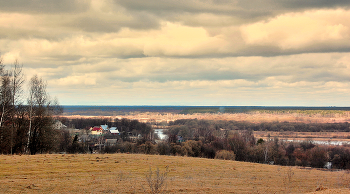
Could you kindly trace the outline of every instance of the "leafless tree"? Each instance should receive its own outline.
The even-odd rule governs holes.
[[[13,154],[14,152],[19,153],[24,152],[34,154],[38,151],[42,152],[49,149],[53,146],[52,138],[55,134],[53,128],[53,115],[63,111],[62,110],[58,103],[57,99],[51,101],[46,91],[46,82],[41,78],[35,75],[30,81],[29,86],[30,86],[29,91],[28,105],[23,105],[23,94],[24,76],[22,70],[23,66],[19,64],[18,60],[15,60],[11,69],[7,70],[3,64],[2,58],[0,56],[0,153]]]
[[[1,105],[0,114],[0,130],[1,135],[0,140],[1,149],[2,153],[8,153],[10,149],[10,137],[11,135],[7,132],[9,132],[8,128],[9,127],[4,125],[5,121],[9,121],[11,108],[11,72],[4,70],[4,66],[1,64],[1,71],[0,83],[1,81],[0,90],[0,107]]]
[[[62,109],[59,105],[57,99],[51,100],[46,90],[47,85],[45,81],[41,78],[36,75],[31,78],[30,83],[30,94],[28,99],[29,111],[29,127],[28,132],[27,151],[29,148],[30,154],[35,154],[40,151],[41,153],[50,151],[53,147],[55,142],[54,141],[57,134],[53,128],[54,121],[53,116],[58,114],[62,112]]]
[[[11,76],[10,72],[6,71],[3,70],[1,77],[0,97],[1,107],[0,126],[1,127],[3,127],[3,122],[4,124],[5,119],[9,114],[11,106],[10,108],[11,103],[12,105],[11,98]]]
[[[18,106],[22,103],[21,99],[22,95],[21,95],[23,91],[22,88],[24,81],[24,76],[22,72],[22,68],[23,66],[18,64],[20,63],[16,59],[11,70],[11,86],[10,84],[11,92],[11,100],[12,104],[11,117],[12,122],[11,131],[11,155],[13,152],[13,141],[14,131],[18,129],[20,127],[16,121],[15,123],[16,118],[19,118],[15,115],[18,115]]]
[[[30,83],[30,93],[28,101],[29,109],[29,125],[27,147],[27,151],[29,148],[30,154],[34,154],[39,151],[43,152],[47,142],[48,138],[47,133],[49,133],[52,128],[51,112],[50,108],[51,102],[48,95],[46,91],[47,84],[44,80],[36,75],[31,78]]]

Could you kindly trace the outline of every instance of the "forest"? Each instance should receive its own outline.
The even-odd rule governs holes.
[[[283,130],[300,131],[349,131],[349,123],[322,124],[282,123],[275,122],[258,124],[245,122],[204,120],[190,119],[177,120],[169,123],[168,129],[164,131],[168,136],[168,140],[160,141],[153,135],[148,135],[153,132],[149,125],[135,120],[117,119],[113,121],[109,119],[68,119],[66,118],[61,121],[68,125],[77,126],[84,128],[94,125],[106,124],[117,127],[121,133],[118,143],[112,146],[108,145],[104,146],[102,152],[105,153],[135,153],[167,155],[227,159],[241,161],[282,165],[311,167],[322,168],[331,163],[331,168],[338,169],[350,169],[350,147],[344,146],[317,145],[310,139],[300,142],[291,142],[281,141],[277,138],[261,139],[254,138],[254,130],[268,130],[279,131]],[[142,134],[142,138],[138,138],[135,142],[128,138],[129,135],[135,135]],[[73,154],[79,150],[72,150]],[[86,154],[86,150],[81,151]]]
[[[194,128],[199,130],[199,132],[204,131],[207,129],[218,130],[218,129],[233,130],[238,130],[259,131],[283,131],[306,132],[350,132],[350,123],[346,122],[342,123],[303,123],[297,122],[299,123],[293,122],[268,122],[256,123],[237,121],[212,121],[208,120],[186,119],[180,119],[182,120],[177,120],[169,123],[170,126],[185,126],[189,128]]]
[[[46,90],[47,83],[41,78],[35,75],[29,80],[29,88],[24,88],[25,84],[24,75],[22,71],[22,66],[16,60],[13,65],[9,70],[5,68],[0,57],[0,77],[1,81],[0,90],[0,150],[1,154],[27,154],[46,153],[51,151],[55,145],[55,140],[59,133],[53,128],[54,116],[60,114],[62,110],[58,103],[57,99],[52,100]],[[26,93],[30,94],[27,96],[24,94]]]

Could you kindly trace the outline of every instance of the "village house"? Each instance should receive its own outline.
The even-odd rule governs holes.
[[[105,146],[114,146],[118,143],[118,139],[106,139],[105,142]]]
[[[90,128],[91,134],[92,135],[102,135],[104,130],[101,126],[94,126],[96,127],[92,127]]]
[[[108,133],[104,136],[105,138],[105,146],[112,146],[116,145],[118,141],[119,135],[120,134],[118,129],[116,128],[118,127],[111,127],[110,129],[109,127]]]
[[[111,127],[109,130],[109,132],[113,135],[119,135],[120,132],[119,131],[117,128],[118,127]]]
[[[108,131],[109,128],[108,125],[102,125],[100,126],[104,131]]]
[[[53,125],[53,128],[58,130],[67,129],[67,126],[63,124],[62,123],[62,122],[58,120],[57,119]]]

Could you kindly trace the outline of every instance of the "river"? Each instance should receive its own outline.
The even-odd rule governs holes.
[[[154,133],[157,134],[160,139],[163,140],[167,138],[167,135],[163,133],[163,129],[154,129]]]

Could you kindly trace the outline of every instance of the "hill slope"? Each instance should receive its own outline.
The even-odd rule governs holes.
[[[314,192],[320,185],[324,190],[315,193],[340,192],[350,191],[343,189],[349,185],[350,175],[344,171],[338,171],[332,172],[313,169],[302,169],[295,167],[287,167],[232,161],[217,160],[200,158],[129,154],[109,154],[99,155],[95,154],[79,155],[63,155],[52,154],[44,155],[0,156],[0,191],[7,193],[80,193],[84,192],[93,193],[140,193],[149,192],[146,175],[150,175],[150,167],[154,178],[156,169],[159,168],[160,174],[168,172],[165,176],[167,185],[164,189],[166,193],[303,193]]]

